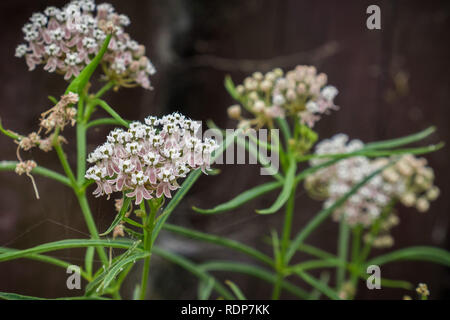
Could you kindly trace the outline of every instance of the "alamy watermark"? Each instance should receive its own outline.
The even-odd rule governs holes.
[[[366,25],[369,30],[380,30],[381,28],[381,10],[379,6],[377,5],[370,5],[369,7],[368,5],[366,12],[369,16],[366,21]]]
[[[377,265],[369,265],[366,270],[367,274],[370,274],[366,281],[367,288],[370,290],[377,289],[381,289],[381,270],[379,266]]]
[[[203,134],[203,138],[213,138],[219,145],[228,139],[235,137],[237,143],[231,143],[224,152],[215,159],[214,164],[231,164],[229,165],[240,164],[261,165],[260,172],[261,175],[274,175],[278,173],[280,165],[279,152],[279,141],[280,134],[278,129],[261,129],[257,130],[249,128],[245,130],[227,129],[223,132],[217,129],[208,129]]]
[[[66,271],[67,274],[72,274],[67,278],[66,283],[66,285],[69,290],[75,290],[73,289],[81,290],[81,269],[79,266],[75,265],[69,265]]]

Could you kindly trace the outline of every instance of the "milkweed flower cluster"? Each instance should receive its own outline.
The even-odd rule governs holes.
[[[238,98],[241,103],[254,117],[253,119],[247,119],[242,117],[240,105],[232,105],[228,110],[229,118],[240,120],[240,126],[252,125],[258,128],[266,125],[271,126],[274,118],[290,116],[296,117],[301,123],[312,128],[322,115],[327,114],[332,110],[336,110],[339,108],[334,104],[334,100],[338,93],[336,88],[327,84],[327,76],[323,73],[317,74],[316,68],[312,66],[297,66],[294,70],[288,71],[286,74],[279,68],[265,74],[258,72],[245,79],[243,84],[236,87]]]
[[[361,224],[365,226],[371,225],[381,214],[383,210],[391,200],[395,199],[407,206],[415,206],[419,212],[426,212],[429,207],[429,201],[435,200],[439,195],[439,189],[433,185],[434,177],[433,170],[426,166],[427,162],[422,158],[417,158],[411,155],[405,155],[396,159],[395,164],[384,169],[382,174],[374,177],[353,195],[338,209],[334,213],[335,220],[339,220],[343,216],[350,225]],[[342,160],[331,166],[320,170],[306,179],[305,185],[309,193],[316,198],[325,199],[324,207],[329,207],[348,192],[354,186],[373,172],[387,165],[393,159],[381,158],[371,160],[362,156],[357,156]],[[350,141],[347,135],[339,134],[316,145],[315,154],[320,155],[349,153],[363,149],[364,145],[359,139]],[[315,158],[309,162],[314,166],[330,160],[327,158]],[[387,230],[398,222],[392,221]]]
[[[94,192],[95,196],[108,195],[114,192],[123,191],[128,198],[135,198],[135,203],[139,204],[145,199],[158,198],[163,195],[171,199],[171,191],[179,189],[178,178],[184,178],[192,170],[201,169],[205,174],[210,165],[212,152],[219,147],[215,140],[207,138],[202,141],[198,136],[201,127],[199,123],[186,118],[178,112],[161,118],[149,117],[145,120],[145,124],[138,122],[131,123],[129,130],[115,129],[109,134],[105,143],[88,156],[88,162],[96,165],[88,169],[85,177],[96,182],[97,188]]]
[[[139,85],[147,89],[151,88],[149,76],[155,74],[155,68],[145,54],[145,47],[133,40],[123,29],[130,24],[130,20],[127,16],[117,14],[111,4],[101,4],[97,6],[93,0],[77,0],[71,2],[61,9],[54,7],[49,7],[42,13],[34,13],[27,24],[23,28],[25,44],[19,45],[16,49],[16,57],[24,57],[30,70],[34,70],[37,65],[44,65],[45,71],[62,73],[67,81],[78,75],[84,67],[86,67],[99,51],[108,34],[113,33],[111,41],[102,62],[104,72],[107,79],[114,81],[119,86],[132,86]]]

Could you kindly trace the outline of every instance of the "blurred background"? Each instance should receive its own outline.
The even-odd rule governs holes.
[[[184,0],[110,0],[118,12],[128,15],[133,23],[128,30],[132,37],[145,45],[158,73],[151,79],[155,90],[149,92],[139,88],[109,93],[105,98],[124,118],[142,120],[147,116],[179,111],[194,119],[204,120],[213,119],[221,128],[233,128],[237,123],[227,119],[226,108],[233,103],[223,87],[224,78],[228,73],[237,84],[254,71],[266,72],[276,67],[288,70],[299,64],[312,64],[329,76],[329,82],[341,90],[336,102],[342,109],[324,118],[315,126],[322,139],[341,132],[367,142],[410,134],[435,125],[439,131],[423,143],[450,142],[449,117],[450,27],[450,3],[446,1],[354,1]],[[35,178],[42,198],[36,201],[29,178],[0,171],[0,245],[22,249],[46,242],[72,238],[87,238],[88,234],[77,202],[70,189],[40,177]],[[22,42],[22,27],[34,11],[42,11],[49,5],[63,6],[67,1],[27,0],[2,0],[0,4],[0,115],[6,128],[25,134],[35,130],[40,113],[49,108],[48,95],[60,96],[67,85],[60,76],[43,71],[41,67],[28,73],[24,60],[14,58],[15,47]],[[281,228],[282,215],[259,216],[253,210],[268,207],[277,196],[276,192],[230,213],[206,217],[191,211],[192,205],[207,209],[228,200],[250,187],[269,181],[269,177],[260,177],[258,166],[219,166],[223,174],[201,178],[171,217],[170,222],[238,240],[272,255],[271,248],[264,241],[272,228]],[[436,173],[436,185],[443,191],[428,213],[423,214],[411,209],[399,208],[401,223],[392,230],[396,249],[409,246],[428,245],[449,249],[449,211],[450,186],[448,161],[450,152],[447,148],[426,156]],[[0,264],[0,290],[49,298],[83,294],[66,289],[66,270],[32,261],[19,260]],[[151,299],[196,299],[198,279],[185,271],[160,259],[151,259]],[[382,277],[429,284],[432,299],[450,298],[450,271],[441,266],[423,262],[398,262],[382,267]],[[228,259],[250,262],[248,258],[222,248],[188,240],[163,232],[157,245],[184,255],[196,262],[212,259]],[[218,279],[235,281],[250,299],[270,298],[271,286],[254,278],[235,274],[217,273]],[[308,243],[335,253],[338,224],[329,220],[310,236]],[[321,207],[323,203],[311,200],[299,189],[293,230],[299,230]],[[90,202],[99,230],[105,230],[114,218],[113,201],[91,198]],[[404,294],[416,295],[400,289],[367,290],[361,283],[357,299],[401,299]],[[366,29],[366,8],[372,4],[380,5],[382,30]],[[25,157],[60,172],[56,156],[35,151]],[[15,160],[16,144],[0,135],[0,160]],[[90,133],[88,151],[103,142],[110,129],[106,127]],[[83,264],[83,250],[70,250],[53,254],[77,264]],[[135,267],[124,287],[123,296],[129,299],[140,275],[140,268]],[[69,129],[63,133],[70,143],[66,148],[71,164],[75,163],[74,131]],[[374,250],[371,254],[382,254],[387,250]],[[302,261],[308,257],[300,255],[294,261]],[[295,298],[284,292],[283,299]]]

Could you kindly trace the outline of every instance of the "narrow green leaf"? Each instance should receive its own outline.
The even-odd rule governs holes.
[[[288,122],[287,123],[286,119],[280,118],[276,118],[276,121],[283,134],[286,146],[287,149],[289,145],[289,139],[291,139],[291,131]]]
[[[225,78],[225,83],[224,81],[225,87],[226,89],[233,99],[237,100],[238,101],[240,100],[239,95],[231,78],[228,74]]]
[[[414,261],[427,261],[443,265],[449,267],[450,265],[450,253],[443,249],[432,247],[410,247],[385,254],[374,258],[367,262],[366,265],[382,265],[387,263],[399,261],[403,260]]]
[[[116,216],[111,225],[107,230],[107,231],[99,235],[101,236],[105,236],[112,232],[117,225],[122,221],[125,215],[128,210],[129,206],[131,202],[131,199],[127,197],[124,197],[122,206],[119,213]]]
[[[245,274],[250,275],[270,283],[274,284],[277,280],[277,275],[271,272],[259,267],[251,265],[241,263],[225,261],[211,261],[200,266],[201,270],[212,271],[216,271],[233,272]],[[292,284],[285,280],[283,280],[281,286],[287,291],[293,294],[302,299],[307,299],[309,295],[307,292],[297,286]]]
[[[203,281],[211,281],[212,276],[204,270],[195,264],[183,257],[178,255],[161,249],[157,247],[153,247],[153,253],[168,261],[169,261],[178,265],[190,272],[199,278]],[[233,300],[232,294],[221,284],[218,281],[214,280],[214,289],[221,295],[226,299]]]
[[[163,228],[168,231],[193,239],[208,242],[235,250],[243,253],[271,266],[273,265],[272,259],[268,256],[253,248],[236,241],[218,236],[200,232],[192,230],[182,227],[166,223]]]
[[[95,105],[99,105],[101,107],[114,119],[120,124],[125,127],[128,128],[129,128],[129,123],[118,114],[108,103],[103,100],[99,99],[96,99],[91,102],[95,104]]]
[[[296,272],[303,280],[309,284],[314,288],[315,288],[319,291],[333,300],[341,300],[337,293],[326,284],[304,272]]]
[[[35,254],[48,252],[74,248],[97,247],[95,246],[128,249],[130,246],[131,241],[123,239],[124,240],[97,240],[75,239],[65,240],[43,244],[29,249],[13,251],[0,254],[0,262],[8,261],[21,258],[27,257],[31,254]]]
[[[98,294],[103,294],[108,287],[112,280],[130,263],[146,257],[151,253],[140,251],[135,251],[141,243],[141,241],[137,241],[133,243],[130,243],[128,250],[121,255],[117,257],[113,260],[112,264],[106,268],[105,266],[97,272],[95,278],[89,283],[85,289],[86,295],[92,295],[94,292]]]
[[[313,288],[312,292],[311,292],[309,297],[308,300],[319,300],[321,295],[321,293],[317,288]],[[330,273],[328,272],[322,272],[319,279],[320,282],[326,285],[328,285],[328,283],[330,279]]]
[[[238,300],[247,300],[245,296],[239,287],[233,282],[229,280],[226,280],[225,283],[229,286],[233,293],[235,295]]]
[[[103,125],[121,125],[121,122],[113,118],[99,118],[101,119],[97,119],[90,122],[86,125],[86,130],[90,129],[91,128]],[[129,122],[128,120],[127,122]]]
[[[272,214],[278,211],[288,200],[295,183],[295,177],[296,169],[297,165],[295,159],[291,158],[289,163],[289,167],[287,171],[282,191],[277,199],[271,207],[267,209],[261,210],[256,210],[257,213],[262,214]]]
[[[149,256],[151,254],[148,252],[139,252],[130,256],[114,265],[105,276],[99,288],[102,291],[106,290],[109,286],[111,282],[115,279],[118,274],[123,271],[126,266],[131,263],[133,263],[141,259],[143,259]]]
[[[237,139],[237,144],[245,148],[258,162],[262,167],[266,169],[268,173],[270,173],[272,177],[279,181],[283,181],[283,177],[278,173],[278,168],[275,168],[271,166],[269,159],[266,158],[268,157],[259,151],[262,149],[258,149],[255,143],[251,143],[250,141],[246,141],[244,134],[243,136],[238,136]],[[247,136],[252,137],[252,133]],[[255,137],[252,138],[257,140]]]
[[[432,126],[420,132],[414,134],[399,138],[382,141],[375,142],[369,143],[365,145],[365,149],[387,149],[401,146],[413,143],[424,139],[429,136],[436,131],[436,127]]]
[[[420,155],[434,152],[442,149],[445,145],[442,141],[441,143],[424,147],[409,148],[390,150],[366,149],[364,148],[360,150],[353,152],[349,153],[331,154],[312,154],[303,156],[298,158],[297,161],[301,162],[306,161],[313,159],[343,159],[351,157],[362,156],[370,158],[386,157],[390,156],[399,155],[409,154],[416,155]]]
[[[49,94],[48,98],[52,103],[56,105],[58,102],[58,100],[54,97],[50,95]]]
[[[85,269],[88,275],[91,276],[92,276],[93,268],[93,261],[95,253],[95,247],[88,247],[86,251],[85,260]]]
[[[198,290],[198,300],[209,300],[210,297],[213,289],[214,289],[215,280],[213,278],[209,278],[209,279],[205,281],[201,280],[199,281]]]
[[[217,206],[212,209],[202,209],[195,207],[192,208],[194,211],[205,214],[214,214],[233,210],[243,205],[248,202],[261,196],[282,186],[284,182],[269,182],[253,188],[246,191],[242,193],[233,199]]]
[[[96,297],[84,297],[86,296],[76,297],[61,298],[53,299],[48,299],[30,296],[20,295],[21,294],[10,293],[0,292],[0,299],[7,300],[109,300],[111,299]]]

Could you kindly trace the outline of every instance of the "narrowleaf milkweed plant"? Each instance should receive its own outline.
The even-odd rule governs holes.
[[[44,176],[73,189],[90,234],[91,239],[69,239],[43,244],[24,250],[0,248],[0,263],[25,257],[65,268],[71,263],[46,255],[51,252],[71,248],[86,248],[85,263],[79,274],[88,282],[83,296],[73,299],[120,299],[122,284],[138,260],[143,260],[141,282],[137,283],[134,298],[146,299],[151,257],[155,254],[186,269],[199,278],[199,298],[208,299],[214,291],[224,299],[246,299],[245,293],[234,283],[226,280],[224,285],[213,276],[214,271],[243,273],[273,284],[272,299],[279,299],[283,291],[302,299],[317,299],[323,296],[332,299],[351,299],[355,297],[358,281],[367,279],[366,267],[401,260],[423,260],[450,266],[450,254],[443,249],[427,247],[410,247],[374,257],[369,256],[373,248],[390,248],[394,241],[389,231],[401,221],[395,211],[396,205],[404,205],[425,213],[440,193],[434,183],[434,174],[424,158],[417,156],[441,149],[443,143],[421,147],[404,147],[430,136],[436,130],[432,128],[405,137],[366,144],[342,134],[318,142],[318,135],[313,126],[322,117],[340,109],[334,102],[339,90],[328,83],[327,76],[312,66],[299,66],[288,72],[276,69],[266,74],[256,72],[237,87],[228,76],[224,85],[237,104],[228,108],[228,116],[238,121],[237,130],[222,141],[201,137],[198,123],[179,113],[158,117],[150,116],[142,121],[126,121],[102,98],[108,90],[140,86],[144,89],[152,89],[150,78],[157,70],[145,55],[145,47],[136,42],[124,30],[131,22],[127,16],[118,14],[110,4],[96,5],[93,0],[70,1],[64,8],[49,7],[42,13],[34,13],[23,29],[25,43],[17,47],[16,56],[25,60],[31,71],[41,64],[46,71],[62,75],[69,85],[59,100],[51,97],[54,106],[41,114],[38,131],[23,135],[4,128],[0,121],[0,131],[17,144],[17,161],[0,161],[0,171],[14,171],[29,178],[37,199],[41,197],[35,176]],[[267,169],[270,165],[255,145],[264,147],[277,154],[281,162],[281,172],[271,175],[275,180],[242,192],[239,196],[212,209],[192,208],[203,214],[216,214],[233,210],[258,197],[279,189],[279,196],[269,208],[256,210],[257,214],[284,214],[284,224],[280,233],[271,229],[270,242],[273,248],[273,257],[233,240],[166,223],[168,218],[202,173],[211,173],[210,165],[233,143],[244,147]],[[154,244],[162,229],[188,238],[215,244],[250,256],[256,263],[246,264],[235,261],[213,261],[197,264],[180,255],[159,248]],[[94,222],[87,197],[89,191],[97,197],[119,195],[115,200],[116,214],[111,214],[111,226],[100,234]],[[302,186],[312,198],[323,201],[323,208],[300,230],[292,230],[293,214],[301,214],[295,207],[295,193]],[[339,235],[336,253],[331,253],[305,243],[308,236],[330,217],[339,223]],[[55,151],[62,168],[62,174],[48,169],[31,160],[24,160],[24,153],[34,148],[47,152]],[[89,129],[104,125],[115,125],[103,144],[88,155],[86,144]],[[250,129],[281,129],[282,139],[269,146],[266,141],[244,138]],[[77,160],[75,171],[69,162],[63,148],[67,141],[62,134],[67,127],[75,127]],[[382,278],[381,285],[412,290],[413,285],[405,281]],[[97,92],[90,92],[93,73],[99,68],[102,72],[101,80],[106,84]],[[0,293],[0,299],[40,299],[13,293]],[[293,264],[292,260],[299,250],[313,258]],[[417,290],[420,298],[425,299],[431,294],[425,284],[420,284]],[[295,277],[302,278],[311,288],[311,292],[293,283]],[[94,121],[91,116],[101,108],[108,116]],[[323,270],[320,280],[309,273],[314,269]],[[112,248],[123,249],[122,253],[112,257]],[[100,267],[94,263],[95,254],[101,260]],[[329,282],[333,274],[334,286]]]

